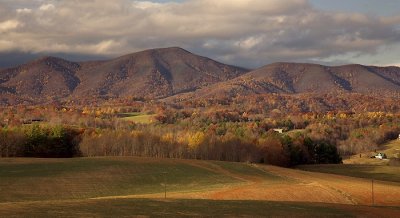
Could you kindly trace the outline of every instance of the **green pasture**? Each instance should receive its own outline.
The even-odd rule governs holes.
[[[154,121],[154,114],[144,114],[137,112],[133,112],[131,113],[125,113],[119,114],[119,117],[123,120],[137,123],[141,123],[146,124],[150,123]]]
[[[260,170],[250,165],[237,163],[222,163],[214,161],[205,162],[192,160],[157,159],[132,157],[118,158],[107,157],[104,158],[45,159],[21,158],[0,159],[0,202],[49,200],[72,199],[81,199],[108,196],[134,195],[159,193],[162,197],[164,193],[164,183],[167,183],[167,192],[191,192],[205,190],[211,190],[226,185],[242,184],[242,181],[235,176],[258,175],[265,179],[278,180],[276,176]]]
[[[15,204],[6,204],[0,205],[0,217],[138,217],[239,217],[371,217],[371,210],[375,214],[379,214],[383,209],[386,213],[395,214],[400,213],[400,208],[375,207],[310,203],[284,202],[254,201],[226,201],[204,200],[184,200],[130,199],[103,199],[101,200],[74,200],[47,202],[31,202]]]
[[[297,168],[308,171],[325,173],[342,175],[362,178],[380,180],[385,181],[400,182],[400,167],[396,166],[373,165],[349,164],[329,164],[327,165],[302,165],[297,167]]]

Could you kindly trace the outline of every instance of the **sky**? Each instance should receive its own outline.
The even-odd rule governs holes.
[[[303,62],[336,65],[352,63],[383,66],[394,65],[400,66],[400,0],[213,0],[155,0],[151,1],[125,0],[0,0],[0,67],[10,67],[44,55],[53,55],[75,61],[110,58],[147,49],[177,46],[203,56],[209,57],[221,62],[249,68],[256,68],[274,62]]]

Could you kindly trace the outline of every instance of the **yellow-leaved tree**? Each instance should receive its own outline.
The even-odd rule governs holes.
[[[188,146],[191,151],[194,152],[195,156],[196,159],[197,157],[197,151],[199,146],[204,142],[205,138],[205,134],[203,132],[199,131],[198,131],[193,134],[188,134]]]
[[[174,141],[174,135],[171,133],[166,133],[162,135],[161,140],[163,142],[172,144]]]

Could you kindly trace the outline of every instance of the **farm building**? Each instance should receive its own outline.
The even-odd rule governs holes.
[[[378,153],[378,154],[374,156],[374,158],[379,159],[387,159],[387,157],[385,153]]]
[[[274,131],[282,134],[284,131],[284,129],[278,128],[272,130],[274,130]]]

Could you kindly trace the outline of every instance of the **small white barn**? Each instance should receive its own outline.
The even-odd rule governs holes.
[[[272,130],[274,130],[274,131],[282,134],[284,130],[285,129],[276,128]]]
[[[375,155],[375,158],[378,159],[386,159],[387,158],[386,154],[382,153],[377,153],[379,154]]]

